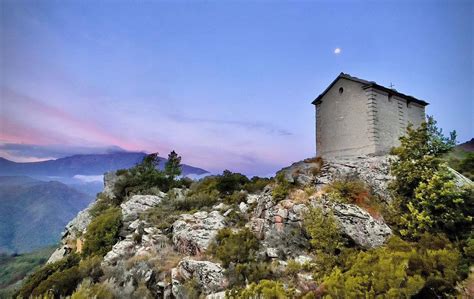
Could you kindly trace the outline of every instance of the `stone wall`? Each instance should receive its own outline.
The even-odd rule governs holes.
[[[355,82],[342,78],[336,82],[332,88],[328,91],[320,103],[316,105],[316,142],[317,156],[331,157],[361,155],[362,156],[375,152],[375,143],[369,139],[369,128],[367,118],[367,97],[360,83]],[[342,86],[343,92],[338,92]]]
[[[328,158],[337,158],[372,155],[383,155],[388,153],[392,147],[399,145],[399,137],[405,134],[407,125],[411,123],[417,127],[425,120],[425,110],[423,106],[396,96],[391,96],[387,93],[373,88],[363,89],[361,83],[341,78],[325,95],[320,103],[316,104],[316,155]],[[338,92],[342,86],[343,92]]]

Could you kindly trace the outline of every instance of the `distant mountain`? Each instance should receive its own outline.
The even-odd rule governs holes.
[[[455,149],[464,151],[469,152],[473,152],[474,150],[474,138],[472,138],[472,139],[468,141],[463,143],[456,146]]]
[[[57,243],[64,227],[79,211],[83,209],[92,201],[93,197],[80,192],[62,183],[53,181],[45,182],[37,180],[24,176],[9,176],[0,178],[0,252],[10,253],[15,252],[21,253],[26,252],[49,245]]]
[[[39,162],[18,163],[0,157],[0,175],[16,176],[20,175],[33,176],[48,176],[71,177],[78,175],[101,175],[109,171],[126,168],[129,168],[142,161],[146,154],[139,152],[116,152],[118,153],[102,154],[74,155],[69,157]],[[183,175],[201,175],[209,172],[203,169],[183,164]],[[166,158],[160,158],[160,168],[163,168]]]

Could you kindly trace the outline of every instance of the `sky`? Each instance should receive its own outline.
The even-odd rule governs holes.
[[[16,161],[35,161],[61,157],[77,153],[103,153],[115,150],[158,152],[163,156],[175,149],[183,158],[184,163],[218,172],[227,169],[251,175],[268,175],[285,166],[315,154],[314,106],[310,104],[339,73],[343,72],[387,86],[391,84],[399,91],[430,102],[426,113],[433,115],[444,132],[456,130],[460,142],[474,138],[474,72],[473,1],[187,1],[18,1],[2,0],[0,4],[0,156]]]

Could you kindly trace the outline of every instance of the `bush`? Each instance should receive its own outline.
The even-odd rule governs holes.
[[[215,244],[212,244],[209,251],[220,260],[221,260],[224,267],[228,267],[230,263],[247,263],[255,260],[255,254],[259,248],[259,241],[251,231],[247,228],[246,228],[234,233],[230,228],[225,228],[218,231],[215,240]]]
[[[117,207],[111,207],[95,218],[90,223],[84,236],[85,241],[83,251],[84,256],[96,255],[103,256],[107,253],[118,240],[119,233],[122,223],[121,209]]]
[[[341,250],[343,248],[344,244],[339,225],[331,211],[324,213],[322,209],[317,207],[311,207],[304,217],[303,226],[310,238],[310,243],[313,249],[314,249],[318,252],[323,252],[329,254],[335,254],[337,250]]]
[[[250,181],[244,184],[243,189],[250,193],[256,193],[262,191],[271,181],[271,179],[267,178],[262,178],[255,176],[253,177],[252,177]]]
[[[276,185],[273,189],[272,191],[272,195],[275,201],[280,201],[286,198],[288,195],[290,191],[291,187],[291,185],[286,179],[283,172],[281,172],[276,175],[275,179]]]
[[[404,227],[401,231],[402,235],[417,238],[424,232],[444,232],[453,237],[464,237],[461,235],[472,232],[472,228],[474,213],[474,198],[472,195],[472,187],[461,188],[457,186],[453,176],[445,166],[440,166],[439,170],[432,175],[426,182],[421,182],[415,190],[415,198],[409,201],[407,205],[408,212],[400,218]]]
[[[352,177],[345,177],[345,178],[333,181],[328,185],[325,190],[331,197],[331,198],[339,202],[352,204],[357,203],[363,202],[370,196],[370,192],[368,188],[364,182],[356,178]]]
[[[295,293],[293,289],[286,290],[281,282],[269,280],[262,280],[257,283],[250,284],[247,288],[243,289],[234,289],[226,293],[226,296],[232,298],[243,298],[247,299],[258,298],[268,298],[281,299],[290,298],[294,297]]]
[[[72,294],[71,299],[85,299],[94,298],[109,299],[113,299],[114,297],[112,292],[106,287],[102,284],[93,284],[90,279],[85,279],[79,286],[76,291]]]
[[[245,263],[236,263],[238,264],[231,263],[227,269],[225,273],[228,278],[229,282],[229,286],[244,286],[248,283],[257,282],[263,279],[271,279],[273,275],[271,268],[269,264],[264,262],[249,262]]]
[[[233,193],[235,191],[240,191],[243,187],[245,184],[249,182],[248,178],[246,176],[239,173],[232,173],[232,172],[228,170],[224,170],[223,174],[217,177],[217,182],[216,187],[220,194],[225,195],[229,195]]]
[[[453,294],[455,282],[458,278],[456,270],[459,260],[459,253],[446,238],[425,235],[423,241],[419,244],[406,242],[396,237],[392,237],[385,246],[367,251],[362,251],[349,257],[344,268],[336,267],[329,276],[324,279],[324,287],[328,295],[332,297],[342,297],[346,298],[387,296],[391,298],[404,298],[417,295],[426,298],[444,297]],[[422,247],[430,243],[430,247]]]
[[[79,263],[80,259],[77,254],[70,254],[65,258],[58,261],[54,263],[48,264],[39,269],[26,279],[22,286],[18,291],[14,297],[28,298],[32,295],[35,290],[42,282],[47,280],[49,277],[55,273],[74,267]]]
[[[247,198],[247,192],[243,191],[234,191],[232,194],[225,197],[224,200],[227,204],[235,204],[237,205],[241,203],[241,202],[245,202]]]

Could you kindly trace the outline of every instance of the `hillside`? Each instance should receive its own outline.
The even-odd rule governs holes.
[[[48,264],[27,279],[17,294],[21,297],[37,296],[48,291],[58,297],[73,294],[79,298],[103,297],[111,298],[254,298],[356,298],[370,294],[384,298],[414,297],[423,298],[445,297],[456,293],[455,285],[467,277],[470,262],[469,249],[461,255],[458,247],[472,248],[464,243],[455,243],[463,231],[458,230],[451,240],[444,233],[425,233],[416,241],[402,237],[400,215],[409,215],[393,205],[393,199],[386,186],[394,179],[389,173],[390,157],[367,157],[350,160],[327,160],[313,158],[298,162],[282,170],[272,179],[255,178],[250,180],[243,175],[226,171],[221,175],[207,177],[191,184],[187,181],[170,181],[144,164],[130,170],[106,174],[104,191],[99,195],[95,203],[79,213],[67,226],[59,247],[50,257]],[[466,208],[458,213],[472,213],[473,199],[466,196]],[[464,224],[464,230],[469,231],[469,225]]]
[[[118,153],[102,154],[76,155],[68,157],[39,162],[17,163],[0,157],[0,175],[9,176],[17,176],[21,175],[32,176],[55,176],[72,177],[76,175],[101,175],[106,172],[120,169],[129,168],[142,161],[146,154],[139,152],[116,152]],[[183,175],[201,175],[208,172],[200,168],[187,165],[183,165]],[[162,169],[166,161],[165,157],[160,159],[159,167]]]
[[[85,208],[94,198],[79,192],[61,183],[52,181],[45,182],[26,177],[4,177],[0,177],[0,252],[16,252],[21,253],[57,243],[65,225],[81,210]]]

